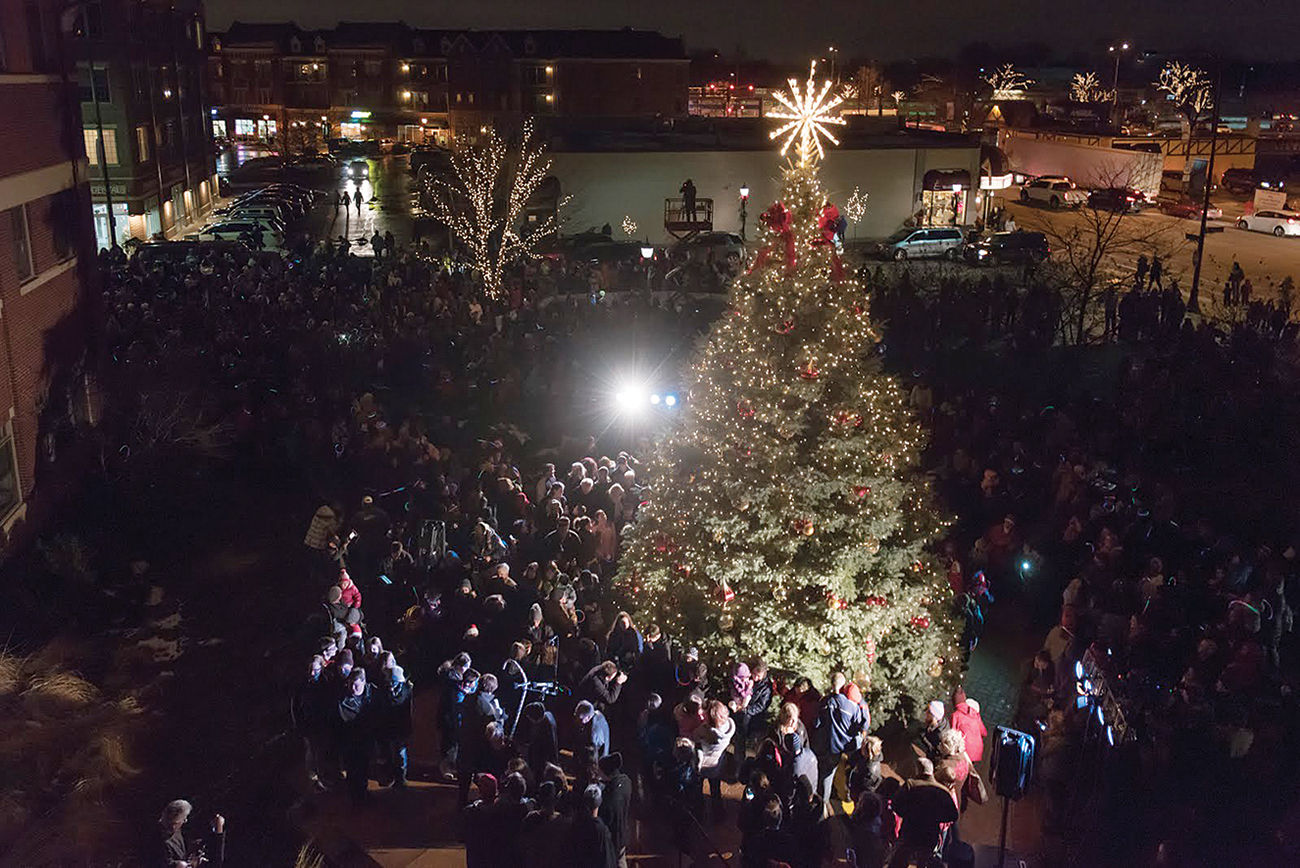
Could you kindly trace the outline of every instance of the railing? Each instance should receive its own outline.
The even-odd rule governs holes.
[[[664,226],[671,232],[690,232],[711,230],[713,223],[713,200],[708,198],[694,199],[693,208],[688,209],[685,198],[666,198],[664,208]]]

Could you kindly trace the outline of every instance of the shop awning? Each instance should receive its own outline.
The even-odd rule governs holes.
[[[960,189],[969,189],[971,185],[970,172],[964,169],[955,169],[951,170],[928,170],[923,177],[923,189],[932,191]]]

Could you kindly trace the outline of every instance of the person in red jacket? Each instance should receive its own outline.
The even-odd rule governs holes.
[[[966,752],[972,762],[979,762],[982,758],[987,729],[981,717],[978,703],[967,698],[963,687],[959,685],[954,690],[952,699],[953,707],[950,718],[950,726],[961,732],[965,738]]]
[[[362,608],[362,599],[360,590],[355,586],[346,570],[341,568],[338,575],[337,585],[341,591],[341,602],[349,608]]]

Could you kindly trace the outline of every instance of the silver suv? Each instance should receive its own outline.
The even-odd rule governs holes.
[[[961,229],[953,227],[947,228],[917,228],[900,230],[883,242],[881,246],[881,253],[885,258],[899,260],[926,258],[944,258],[955,260],[960,257],[964,244],[964,236]]]

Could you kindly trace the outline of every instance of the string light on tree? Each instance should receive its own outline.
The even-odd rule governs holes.
[[[862,192],[859,187],[855,186],[845,205],[844,211],[848,220],[856,226],[863,218],[867,209],[867,203],[869,194]]]
[[[1015,69],[1012,64],[1007,63],[985,76],[983,80],[992,88],[991,99],[996,100],[1011,100],[1021,98],[1035,81]]]
[[[811,74],[806,86],[792,84],[788,116],[773,138],[783,138],[782,152],[797,148],[797,160],[785,170],[780,201],[764,212],[753,266],[730,288],[730,314],[715,323],[686,376],[692,399],[645,469],[651,495],[625,540],[616,582],[627,591],[638,621],[656,624],[680,643],[696,645],[719,670],[736,659],[762,656],[770,665],[822,680],[834,669],[871,674],[866,690],[876,712],[886,715],[945,693],[962,668],[961,625],[953,615],[951,587],[926,554],[948,521],[936,508],[919,460],[927,438],[900,384],[882,371],[863,288],[843,267],[822,223],[828,195],[818,176],[824,122],[834,103]]]
[[[500,136],[494,128],[482,128],[486,139],[480,144],[463,146],[451,154],[451,173],[444,177],[436,173],[426,182],[426,199],[429,203],[429,214],[448,227],[457,244],[469,253],[487,296],[497,299],[502,295],[506,270],[522,260],[534,257],[537,242],[556,230],[556,214],[551,214],[524,232],[525,208],[550,173],[551,161],[543,144],[534,139],[532,121],[524,123],[518,142],[510,142]]]
[[[629,215],[625,215],[621,224],[622,231],[627,235],[631,237],[636,235],[638,227],[637,223]]]
[[[779,153],[785,158],[791,146],[796,146],[799,166],[810,166],[816,154],[816,160],[824,157],[822,137],[836,145],[840,143],[829,130],[829,126],[844,126],[847,122],[835,111],[844,99],[840,95],[831,96],[832,82],[825,79],[818,87],[815,78],[816,61],[810,63],[809,77],[802,88],[794,77],[789,79],[790,95],[775,90],[772,95],[784,108],[771,111],[768,117],[788,122],[768,134],[772,140],[785,137]]]

